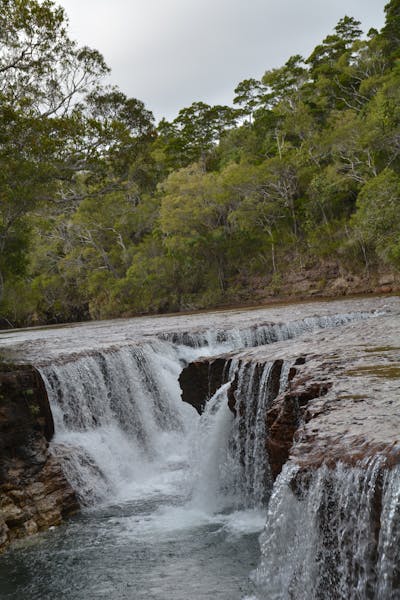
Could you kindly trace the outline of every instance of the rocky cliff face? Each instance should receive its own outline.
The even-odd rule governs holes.
[[[269,398],[265,410],[265,447],[274,480],[288,459],[303,471],[319,468],[323,463],[333,468],[339,461],[350,465],[378,455],[384,458],[388,467],[400,462],[400,417],[398,411],[398,402],[400,386],[400,318],[395,315],[352,324],[346,327],[317,333],[302,339],[255,348],[238,353],[200,360],[187,366],[181,377],[182,398],[201,411],[206,401],[226,379],[226,374],[234,359],[237,366],[235,374],[230,376],[232,383],[228,394],[229,406],[239,420],[243,412],[241,405],[249,402],[248,393],[259,394],[257,385],[248,386],[238,385],[238,377],[245,374],[247,364],[255,380],[266,363],[271,363],[272,383],[268,389]]]
[[[218,373],[226,372],[220,363],[230,365],[229,377],[230,387],[224,386],[224,399],[235,416],[226,450],[235,454],[241,484],[239,488],[241,505],[251,507],[255,500],[269,501],[266,526],[261,538],[262,561],[256,572],[255,582],[261,598],[315,598],[319,600],[371,598],[388,599],[400,597],[400,569],[399,565],[400,523],[400,409],[400,320],[398,314],[304,335],[300,338],[196,362],[186,368],[182,389],[183,399],[200,407],[214,389]],[[221,471],[231,469],[230,454],[222,454]],[[194,386],[188,385],[190,373]]]
[[[49,442],[54,433],[54,426],[45,388],[37,371],[31,366],[4,366],[0,367],[0,550],[4,549],[13,539],[33,534],[61,522],[64,516],[70,515],[78,509],[75,493],[68,484],[56,459],[49,451]]]

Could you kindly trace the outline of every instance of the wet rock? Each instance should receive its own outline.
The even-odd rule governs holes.
[[[65,516],[76,512],[78,505],[75,494],[65,478],[57,459],[49,453],[49,443],[54,432],[54,425],[45,388],[39,374],[33,367],[27,366],[0,365],[0,550],[5,548],[13,539],[33,534],[52,525],[59,524]]]
[[[0,551],[6,547],[9,543],[9,534],[8,536],[9,531],[8,527],[2,517],[0,517]]]
[[[267,414],[267,427],[269,434],[266,443],[272,474],[274,479],[278,476],[289,457],[295,438],[296,433],[299,428],[304,415],[303,409],[309,402],[326,394],[331,386],[333,382],[320,382],[305,379],[297,376],[296,367],[289,372],[290,386],[288,391],[280,395],[273,403]]]
[[[219,357],[209,359],[199,360],[191,363],[181,371],[179,382],[182,392],[182,400],[195,408],[200,415],[202,413],[207,402],[225,381],[228,374],[231,361],[223,357]]]
[[[24,524],[24,528],[27,536],[33,535],[37,533],[39,530],[37,523],[32,519],[30,520],[25,522]]]
[[[225,362],[234,358],[237,364],[248,366],[247,372],[252,373],[253,385],[241,387],[256,396],[259,390],[257,383],[263,365],[273,362],[278,374],[270,380],[275,382],[275,390],[270,390],[270,401],[266,408],[266,430],[265,447],[273,478],[277,477],[288,460],[297,464],[301,473],[313,472],[323,464],[333,468],[339,463],[354,465],[377,456],[381,457],[388,468],[400,463],[400,415],[398,409],[400,362],[399,346],[400,334],[400,317],[395,314],[352,324],[348,326],[307,335],[296,340],[279,342],[220,357]],[[243,406],[255,400],[241,395],[237,372],[228,395],[230,408],[238,420],[248,416]],[[287,372],[287,386],[281,393],[277,393],[282,360],[291,365]],[[196,366],[198,378],[203,374],[208,382],[209,359],[204,359]],[[200,397],[203,402],[207,394]],[[244,376],[247,368],[242,368]]]

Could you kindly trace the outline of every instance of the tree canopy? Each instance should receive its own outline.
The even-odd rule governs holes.
[[[3,0],[0,19],[0,322],[16,325],[64,321],[206,307],[252,299],[259,287],[278,293],[286,274],[315,266],[322,274],[333,265],[342,273],[356,274],[372,281],[383,269],[400,270],[400,1],[392,0],[385,6],[385,25],[364,34],[359,20],[345,15],[308,57],[293,55],[283,65],[238,83],[233,91],[233,106],[214,106],[198,101],[180,110],[175,120],[156,123],[141,100],[127,97],[122,91],[105,83],[108,67],[98,50],[80,46],[69,37],[66,12],[50,0]]]

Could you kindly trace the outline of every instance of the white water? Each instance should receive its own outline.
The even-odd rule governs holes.
[[[228,380],[214,395],[209,401],[193,435],[194,442],[192,452],[192,474],[193,478],[192,505],[205,508],[212,512],[227,510],[253,510],[254,513],[263,514],[273,485],[265,444],[267,434],[265,417],[268,405],[273,398],[270,387],[270,379],[273,363],[267,363],[261,366],[256,363],[248,364],[233,360],[230,365]],[[228,393],[233,385],[237,388],[234,392],[236,413],[242,415],[239,421],[228,407]]]
[[[265,421],[268,404],[272,399],[269,392],[270,376],[273,363],[267,363],[261,366],[255,363],[249,364],[244,363],[239,365],[237,376],[237,389],[234,394],[236,401],[235,405],[237,413],[242,415],[240,420],[236,418],[232,433],[232,445],[235,457],[235,463],[241,466],[236,483],[237,496],[246,507],[264,507],[272,488],[272,481],[265,444],[267,431]]]
[[[96,564],[96,572],[91,581],[92,596],[86,594],[86,585],[67,594],[64,581],[49,584],[45,591],[21,594],[17,583],[9,598],[30,597],[39,599],[62,597],[75,600],[85,597],[118,599],[123,598],[196,600],[213,597],[228,600],[240,599],[248,590],[238,584],[234,576],[245,578],[248,571],[241,564],[241,555],[250,552],[246,540],[262,529],[266,518],[266,504],[273,488],[265,448],[266,429],[264,415],[270,396],[270,375],[272,363],[259,367],[232,361],[227,381],[209,402],[202,417],[181,401],[178,378],[183,365],[199,357],[292,338],[301,334],[370,317],[370,312],[306,316],[290,322],[222,329],[214,327],[200,331],[181,331],[132,339],[126,334],[111,334],[112,345],[105,345],[101,332],[82,340],[82,349],[72,346],[55,359],[53,347],[37,361],[48,391],[55,422],[56,435],[52,443],[53,451],[59,456],[66,474],[83,504],[92,507],[88,514],[99,515],[94,533],[89,518],[83,525],[87,532],[69,525],[68,553],[60,539],[61,534],[55,534],[61,569],[84,582],[84,561],[79,571],[79,543],[91,554],[93,543],[104,550],[86,565]],[[288,493],[284,474],[275,487],[270,504],[266,533],[272,533],[263,543],[263,562],[257,574],[258,598],[306,598],[316,580],[315,571],[298,575],[304,562],[302,543],[311,562],[319,556],[312,526],[304,536],[305,503]],[[387,526],[380,539],[379,587],[384,595],[392,584],[387,564],[396,560],[390,540],[394,530],[398,537],[396,487],[385,480]],[[111,591],[101,571],[116,572],[120,562],[124,570],[121,579],[124,583],[135,581],[135,594]],[[236,409],[244,415],[241,429],[227,406],[227,396],[236,377]],[[191,579],[188,585],[174,577],[176,555]],[[282,365],[279,390],[286,388],[291,361]],[[138,567],[132,574],[124,547],[134,554]],[[47,554],[43,562],[45,568],[60,572]],[[196,561],[197,539],[200,535],[205,544]],[[282,574],[278,567],[289,560],[289,574]],[[72,566],[64,565],[64,557],[75,556]],[[316,502],[310,499],[310,524]],[[160,579],[155,582],[148,569],[158,572]],[[199,574],[209,580],[196,587]],[[305,595],[293,596],[291,589],[303,591]],[[215,584],[212,576],[214,550],[215,554]],[[228,552],[238,553],[237,563],[231,556]],[[270,553],[276,557],[270,570]],[[285,511],[295,516],[285,520]],[[118,548],[116,565],[114,545]],[[288,548],[288,539],[295,541]]]
[[[399,581],[400,569],[399,558],[400,536],[400,469],[387,470],[383,466],[383,460],[378,457],[353,467],[338,464],[333,470],[322,465],[313,475],[296,481],[298,467],[286,465],[275,485],[269,506],[267,520],[261,539],[262,562],[253,575],[259,591],[258,598],[272,600],[313,600],[325,598],[329,600],[388,600],[400,597]]]
[[[39,367],[47,389],[55,423],[55,437],[52,443],[54,453],[59,457],[67,477],[83,505],[88,505],[136,496],[138,489],[159,489],[159,479],[164,480],[167,472],[175,485],[177,474],[187,483],[187,495],[193,492],[199,503],[201,497],[198,478],[210,474],[209,482],[204,481],[202,494],[214,499],[209,506],[228,506],[254,508],[264,506],[271,483],[267,461],[263,449],[265,434],[264,414],[268,398],[269,364],[264,367],[259,379],[254,377],[248,366],[233,364],[230,370],[238,369],[238,398],[252,398],[251,402],[242,404],[245,415],[245,432],[240,433],[233,420],[231,428],[226,402],[218,402],[222,406],[213,425],[200,425],[201,433],[192,435],[197,419],[192,409],[181,401],[178,377],[183,365],[203,355],[214,355],[248,346],[292,338],[303,333],[367,318],[369,313],[357,312],[310,317],[289,323],[267,324],[253,328],[231,329],[223,333],[214,329],[201,333],[173,334],[174,342],[164,335],[134,344],[123,343],[104,350],[96,350],[53,361]],[[224,443],[217,458],[213,438],[217,427],[222,428]],[[204,455],[199,449],[195,457],[191,449],[197,443],[208,449]],[[221,472],[219,488],[215,490],[216,470]],[[206,423],[214,413],[207,412],[202,419]],[[189,456],[192,464],[187,472]]]
[[[233,414],[228,407],[228,400],[227,393],[231,385],[230,381],[221,387],[209,401],[193,435],[193,442],[191,458],[193,482],[192,503],[193,507],[212,513],[220,512],[234,504],[233,490],[231,485],[237,465],[230,460],[228,445],[234,418]]]
[[[135,488],[154,481],[157,474],[170,469],[174,462],[180,461],[185,454],[187,434],[193,417],[191,408],[180,401],[180,393],[177,380],[180,369],[179,356],[174,348],[166,342],[157,341],[134,347],[125,346],[119,349],[85,356],[59,365],[51,365],[40,369],[47,388],[54,417],[56,434],[52,444],[55,452],[61,459],[65,473],[84,504],[126,497],[136,493]]]

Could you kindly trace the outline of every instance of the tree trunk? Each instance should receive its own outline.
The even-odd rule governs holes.
[[[2,302],[4,293],[4,281],[3,276],[1,270],[0,271],[0,307]]]

